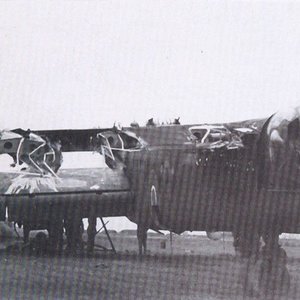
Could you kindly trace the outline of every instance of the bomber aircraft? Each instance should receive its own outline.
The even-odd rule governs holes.
[[[138,225],[139,251],[146,250],[147,229],[167,230],[177,233],[188,231],[232,231],[234,238],[234,247],[252,263],[257,261],[258,253],[263,257],[263,266],[270,271],[270,266],[277,266],[283,273],[287,273],[284,249],[279,246],[279,234],[284,233],[300,233],[300,203],[299,199],[300,183],[300,107],[276,113],[269,118],[222,124],[180,125],[178,121],[171,125],[156,125],[152,121],[143,127],[135,126],[124,128],[65,130],[20,130],[2,131],[0,135],[0,154],[6,155],[6,166],[2,161],[0,172],[0,191],[1,217],[24,225],[26,241],[31,228],[48,228],[52,248],[62,247],[62,230],[65,225],[69,248],[80,245],[81,223],[82,218],[89,218],[88,245],[91,249],[94,244],[96,217],[125,216]],[[64,169],[64,158],[67,153],[90,152],[99,160],[104,159],[107,166],[105,170],[96,163],[91,166],[76,163]],[[265,245],[260,253],[260,241],[262,237]]]

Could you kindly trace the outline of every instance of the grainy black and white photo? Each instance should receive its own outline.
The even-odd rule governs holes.
[[[287,0],[235,1],[197,0],[113,0],[41,1],[0,1],[0,299],[148,299],[217,300],[300,299],[300,2]]]

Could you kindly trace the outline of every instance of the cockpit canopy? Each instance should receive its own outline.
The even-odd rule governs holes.
[[[234,149],[238,148],[243,147],[242,141],[238,134],[233,133],[229,129],[222,125],[219,126],[215,125],[201,125],[195,126],[189,128],[190,133],[192,134],[192,139],[196,140],[197,147],[200,148],[211,150],[225,147],[228,149]]]
[[[98,134],[97,136],[103,143],[105,139],[106,141],[107,142],[101,144],[103,145],[104,144],[109,147],[113,150],[138,150],[144,147],[146,143],[143,141],[133,133],[129,131],[117,131],[109,130]]]
[[[123,154],[126,152],[130,152],[139,151],[147,145],[142,139],[138,137],[133,133],[129,131],[114,129],[111,130],[108,130],[97,134],[96,138],[96,142],[94,144],[94,149],[104,155],[106,159],[108,165],[114,166],[116,160],[116,156],[122,160]]]

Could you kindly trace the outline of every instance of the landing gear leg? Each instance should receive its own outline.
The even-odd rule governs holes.
[[[87,244],[87,252],[90,254],[92,254],[94,249],[95,239],[95,237],[97,233],[96,227],[97,223],[97,218],[94,216],[90,216],[88,219],[88,224],[87,233],[88,237]]]
[[[254,235],[259,237],[259,239],[244,235],[238,235],[234,234],[234,244],[236,248],[241,254],[241,268],[240,277],[242,280],[245,296],[266,297],[271,297],[267,299],[273,299],[279,297],[286,296],[288,292],[290,284],[290,278],[288,270],[286,266],[287,264],[287,257],[286,253],[279,244],[279,233],[273,233],[271,234],[263,234],[262,237],[265,244],[259,253],[260,241],[260,235]],[[250,250],[246,250],[248,246]],[[253,250],[257,248],[257,252]]]
[[[23,236],[24,244],[27,244],[29,241],[30,225],[26,223],[24,223],[23,226]]]
[[[47,229],[48,230],[49,238],[49,248],[50,252],[56,253],[58,250],[58,253],[61,253],[63,249],[63,220],[55,220],[57,221],[53,224],[50,223]]]
[[[257,264],[259,254],[260,242],[260,236],[257,232],[253,232],[246,230],[233,232],[234,241],[233,245],[234,245],[236,253],[239,258],[238,262],[240,266],[240,272],[239,277],[243,286],[244,296],[259,296]]]
[[[139,249],[139,255],[141,256],[147,252],[147,234],[148,228],[145,226],[141,224],[138,224],[137,230],[137,234]]]
[[[276,297],[286,297],[288,293],[290,285],[290,276],[287,267],[287,255],[284,249],[280,247],[279,240],[279,233],[275,234],[263,234],[262,237],[265,245],[262,249],[261,254],[260,279],[260,287],[261,293],[264,297],[272,292],[272,299]]]
[[[83,232],[83,223],[81,218],[74,217],[71,221],[71,219],[66,219],[65,221],[65,225],[67,240],[67,245],[66,250],[69,254],[70,252],[75,254],[79,252],[82,252],[83,248],[82,234]]]
[[[244,231],[235,231],[231,234],[233,234],[234,241],[233,243],[236,253],[237,254],[244,258],[254,257],[258,255],[260,246],[260,237],[259,233],[247,231],[246,230]]]

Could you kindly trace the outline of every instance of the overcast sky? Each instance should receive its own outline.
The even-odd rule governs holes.
[[[36,1],[30,2],[0,1],[0,128],[10,128],[19,127],[37,129],[108,127],[118,120],[124,126],[135,120],[142,124],[150,117],[164,121],[180,116],[183,123],[195,123],[239,120],[267,116],[281,108],[300,104],[300,3],[289,1],[173,1],[125,1]]]

